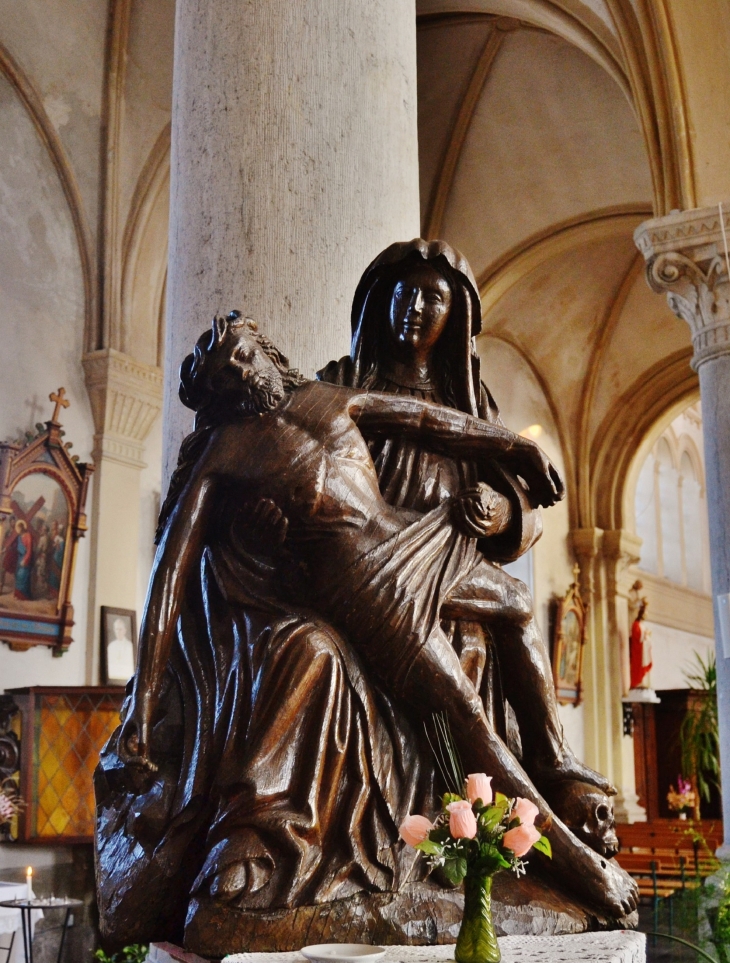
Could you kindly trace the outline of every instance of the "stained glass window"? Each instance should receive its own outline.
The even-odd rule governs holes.
[[[26,841],[89,841],[93,838],[95,808],[93,786],[93,776],[101,750],[119,723],[119,714],[124,690],[117,687],[35,687],[30,689],[12,691],[12,696],[19,708],[21,719],[21,756],[20,785],[27,807],[19,822],[19,839]]]

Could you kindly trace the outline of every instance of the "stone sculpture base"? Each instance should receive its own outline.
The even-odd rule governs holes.
[[[240,910],[212,901],[191,900],[185,934],[185,948],[208,958],[243,951],[269,952],[298,950],[304,945],[326,942],[356,942],[386,945],[427,945],[455,943],[463,915],[463,894],[458,890],[445,890],[433,884],[408,884],[399,894],[357,895],[337,902],[269,912]],[[579,904],[563,892],[550,887],[535,876],[517,879],[506,871],[495,878],[493,890],[493,914],[497,934],[501,936],[563,935],[616,927],[606,919]],[[621,924],[630,927],[638,923],[638,914],[633,914]]]

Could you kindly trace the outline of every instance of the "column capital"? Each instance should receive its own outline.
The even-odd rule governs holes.
[[[603,530],[598,528],[572,529],[569,534],[569,539],[574,553],[579,562],[588,563],[599,553],[603,534]]]
[[[635,577],[629,570],[630,566],[637,564],[640,560],[641,548],[643,540],[637,535],[624,529],[617,529],[604,532],[603,545],[603,553],[608,563],[607,568],[607,575],[610,591],[616,595],[627,599]]]
[[[144,465],[144,442],[162,407],[163,387],[163,376],[160,368],[139,362],[123,353],[110,348],[87,353],[82,359],[95,425],[95,460],[106,458],[141,469]]]
[[[605,557],[612,560],[618,565],[625,566],[638,563],[640,559],[640,551],[643,541],[641,537],[625,529],[605,530],[603,538],[603,548]]]
[[[655,292],[666,294],[668,303],[673,312],[688,323],[691,329],[694,351],[692,366],[696,370],[706,361],[718,356],[730,354],[730,287],[723,234],[730,239],[730,205],[723,209],[721,219],[719,206],[672,213],[666,216],[645,221],[634,232],[634,241],[645,259],[648,283]]]
[[[594,563],[599,555],[602,542],[603,531],[598,528],[582,528],[569,531],[569,542],[580,568],[580,589],[585,602],[592,602],[597,586]]]

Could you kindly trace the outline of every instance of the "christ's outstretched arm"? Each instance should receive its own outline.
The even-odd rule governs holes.
[[[504,463],[523,476],[529,486],[530,500],[547,508],[564,497],[564,484],[557,470],[544,453],[534,442],[506,429],[454,409],[432,404],[410,396],[368,392],[353,396],[349,402],[350,415],[365,435],[374,436],[382,434],[392,437],[399,435],[413,438],[438,453],[457,458],[464,457],[479,460],[487,459]]]

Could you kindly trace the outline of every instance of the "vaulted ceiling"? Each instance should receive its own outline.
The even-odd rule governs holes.
[[[482,355],[496,339],[520,352],[542,387],[559,437],[571,495],[571,522],[573,526],[602,525],[621,525],[621,503],[604,506],[597,490],[611,457],[601,443],[609,436],[615,445],[636,449],[647,428],[632,403],[641,387],[665,394],[667,406],[696,395],[696,382],[689,368],[689,330],[645,284],[642,259],[633,244],[633,230],[658,207],[655,163],[617,24],[620,0],[467,0],[419,0],[418,11],[419,146],[423,232],[446,239],[465,253],[477,277],[483,301]],[[657,373],[671,368],[675,387],[670,391]]]

